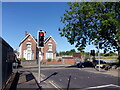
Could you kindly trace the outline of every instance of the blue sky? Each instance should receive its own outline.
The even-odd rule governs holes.
[[[2,35],[3,39],[4,39],[15,49],[19,49],[19,44],[21,41],[25,36],[25,31],[29,32],[29,33],[37,38],[37,31],[40,30],[44,30],[46,31],[46,35],[45,37],[52,35],[55,40],[56,40],[57,44],[57,51],[66,51],[71,49],[75,49],[74,45],[70,45],[65,37],[60,37],[58,30],[59,27],[63,27],[63,25],[60,21],[60,17],[64,14],[66,9],[68,10],[69,8],[67,4],[68,3],[62,2],[27,2],[12,2],[10,3],[6,2],[5,4],[5,1],[2,5]],[[85,51],[89,51],[95,47],[91,46],[88,46],[85,50]]]

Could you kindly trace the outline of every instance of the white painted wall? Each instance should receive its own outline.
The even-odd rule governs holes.
[[[20,59],[22,56],[22,43],[19,48],[19,54],[20,52],[19,57]]]

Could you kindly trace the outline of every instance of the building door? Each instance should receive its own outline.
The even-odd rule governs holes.
[[[27,55],[27,60],[31,60],[31,57],[29,52]]]

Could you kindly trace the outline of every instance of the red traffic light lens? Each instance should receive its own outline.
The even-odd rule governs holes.
[[[44,33],[42,32],[39,33],[40,36],[44,36]]]

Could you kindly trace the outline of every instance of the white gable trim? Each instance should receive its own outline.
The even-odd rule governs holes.
[[[36,42],[35,38],[33,38],[33,37],[30,33],[30,35],[37,44],[37,40]]]
[[[31,36],[33,40],[37,43],[36,41],[30,33],[21,41],[19,47],[25,39],[29,36]]]
[[[55,43],[56,44],[57,44],[53,37],[50,35],[48,39],[47,37],[47,41],[46,39],[45,42],[43,43],[46,43],[51,37]]]

